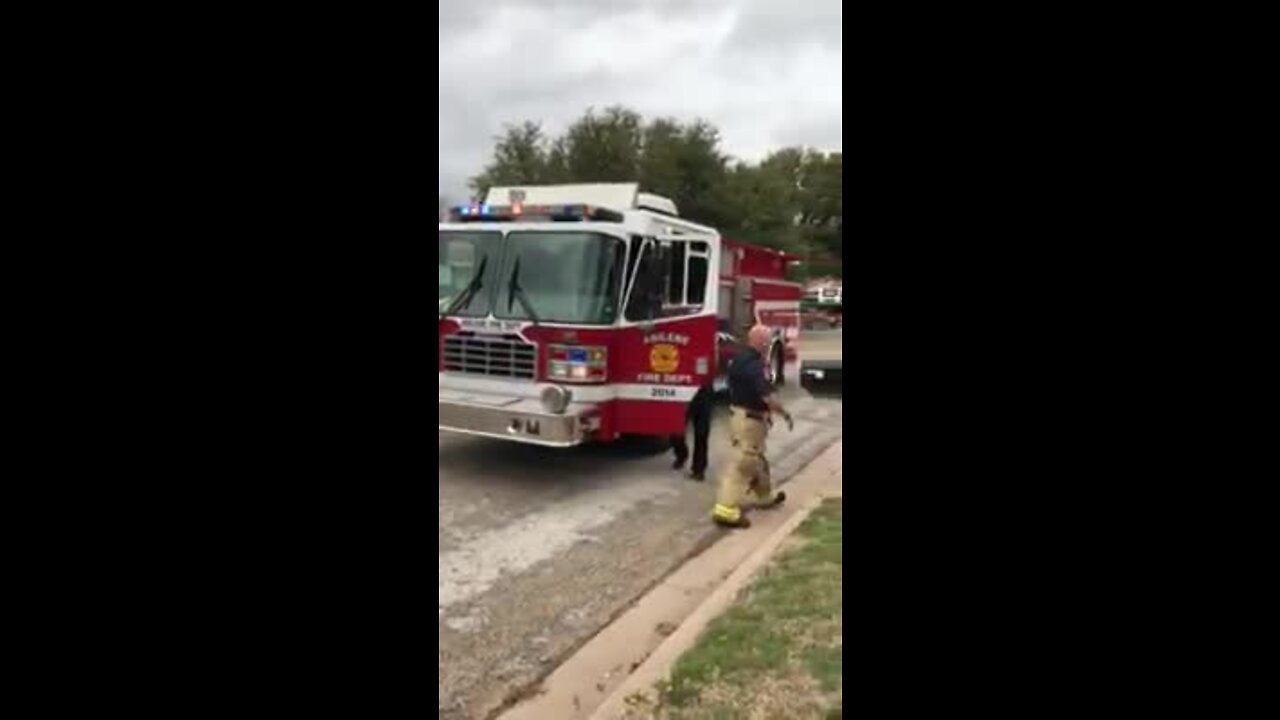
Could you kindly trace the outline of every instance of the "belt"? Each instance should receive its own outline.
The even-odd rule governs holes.
[[[753,410],[740,406],[732,406],[732,409],[742,413],[749,418],[764,422],[768,420],[766,412]]]

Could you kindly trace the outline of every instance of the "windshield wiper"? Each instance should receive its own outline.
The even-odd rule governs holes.
[[[510,312],[514,300],[518,300],[524,310],[529,316],[535,326],[540,324],[539,318],[525,292],[519,283],[520,259],[517,258],[509,284],[509,298],[507,311]]]
[[[482,259],[473,278],[461,294],[459,294],[449,306],[439,312],[439,317],[442,321],[446,316],[454,314],[462,308],[467,306],[476,293],[482,288],[483,284],[482,280],[489,256],[485,255]]]

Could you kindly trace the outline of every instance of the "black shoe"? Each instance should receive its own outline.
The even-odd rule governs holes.
[[[673,462],[672,467],[673,471],[679,471],[683,469],[685,464],[686,460],[681,459]]]
[[[705,473],[700,471],[696,472],[692,472],[689,474],[689,478],[694,481],[701,482],[705,482]]]
[[[714,523],[722,527],[733,529],[746,529],[752,527],[750,522],[744,515],[736,521],[729,521],[716,517],[712,519]]]
[[[785,492],[780,491],[766,504],[759,505],[756,509],[771,509],[776,508],[785,503],[787,497]]]

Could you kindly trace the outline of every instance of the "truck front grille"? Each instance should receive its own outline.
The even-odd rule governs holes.
[[[487,336],[464,332],[448,336],[444,339],[444,365],[446,371],[469,374],[527,379],[535,379],[536,347],[515,335]]]

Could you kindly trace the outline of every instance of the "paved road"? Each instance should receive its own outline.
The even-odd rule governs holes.
[[[513,695],[534,684],[676,566],[720,535],[707,521],[718,465],[727,455],[725,408],[719,408],[712,433],[710,483],[695,483],[670,470],[670,456],[635,447],[609,446],[554,450],[440,433],[439,438],[439,718],[485,718]],[[770,439],[774,473],[784,478],[807,463],[842,434],[842,403],[837,399],[816,399],[799,389],[794,368],[786,395],[797,421],[794,433],[777,428]]]

